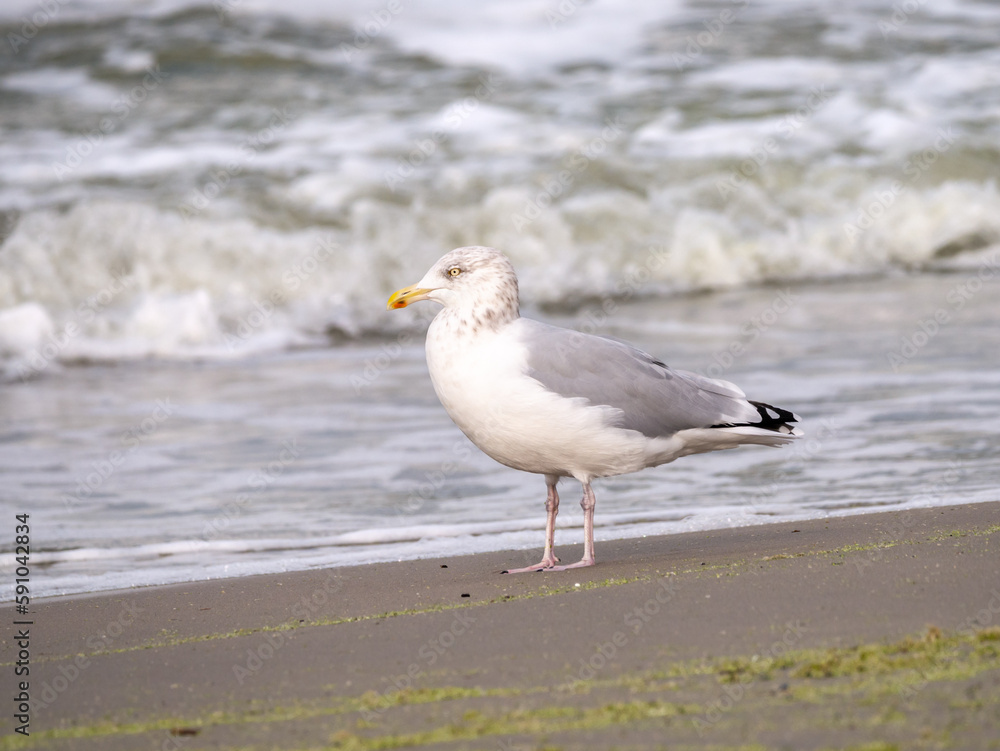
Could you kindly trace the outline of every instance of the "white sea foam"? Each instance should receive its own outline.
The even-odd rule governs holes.
[[[350,229],[279,231],[232,219],[184,221],[174,214],[138,204],[115,202],[82,202],[67,213],[39,211],[26,214],[4,245],[5,274],[0,281],[0,338],[8,355],[24,356],[50,342],[57,361],[158,356],[232,356],[269,348],[305,344],[326,333],[396,332],[402,321],[384,315],[380,305],[387,292],[416,278],[441,250],[459,242],[485,242],[507,250],[519,268],[525,302],[560,304],[584,297],[740,286],[771,281],[860,275],[933,264],[936,251],[950,242],[978,236],[986,243],[1000,238],[1000,198],[994,185],[954,182],[936,186],[904,185],[897,196],[881,181],[862,193],[837,199],[814,183],[808,192],[790,193],[785,207],[750,184],[734,193],[725,208],[710,209],[670,189],[642,200],[627,192],[591,190],[547,209],[520,234],[510,226],[511,217],[527,216],[539,194],[524,189],[495,191],[479,206],[436,207],[402,213],[374,202],[353,207]],[[293,188],[324,194],[319,174]],[[706,176],[701,192],[707,199],[716,188]],[[462,236],[462,225],[478,227],[476,235]],[[832,184],[852,177],[826,174]],[[877,212],[879,220],[866,227],[867,217]],[[351,235],[364,230],[363,246]],[[593,239],[579,235],[584,226]]]

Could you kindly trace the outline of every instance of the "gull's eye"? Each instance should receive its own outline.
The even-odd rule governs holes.
[[[449,276],[453,277],[457,277],[461,273],[461,269],[457,266],[449,269],[448,272]]]

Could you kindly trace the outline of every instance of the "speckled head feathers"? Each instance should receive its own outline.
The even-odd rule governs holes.
[[[441,303],[449,313],[458,317],[458,322],[470,327],[473,333],[484,327],[495,328],[519,317],[518,283],[513,265],[503,253],[493,248],[478,246],[456,248],[447,253],[433,266],[416,286],[433,290],[427,297]]]

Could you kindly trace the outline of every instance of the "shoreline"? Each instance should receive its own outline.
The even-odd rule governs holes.
[[[260,577],[292,575],[321,571],[336,571],[360,569],[367,566],[380,566],[438,560],[473,558],[482,556],[507,557],[527,566],[541,557],[541,545],[522,548],[509,548],[457,553],[453,555],[441,554],[360,562],[338,562],[284,570],[240,572],[225,576],[215,575],[200,579],[185,579],[136,583],[129,586],[109,586],[90,590],[50,593],[32,596],[32,602],[45,602],[85,597],[111,596],[123,593],[207,584]],[[700,526],[696,529],[598,539],[598,566],[605,560],[601,554],[605,546],[639,540],[668,540],[691,534],[710,534],[726,530],[742,530],[779,524],[793,524],[889,513],[905,514],[913,511],[949,508],[953,503],[939,506],[906,507],[893,505],[862,507],[829,511],[827,516],[801,517],[780,515],[760,516],[748,523]],[[583,527],[581,518],[566,526],[557,528],[556,548],[562,562],[570,559],[561,554],[564,549],[582,550],[582,544],[574,541],[582,534]],[[540,527],[532,533],[534,538],[541,539],[545,529]],[[0,600],[0,608],[13,606],[14,600]],[[615,528],[596,526],[595,535]],[[482,536],[488,536],[493,533],[476,533]],[[515,562],[511,567],[523,565]]]
[[[798,748],[824,748],[841,735],[851,743],[872,740],[871,734],[826,718],[813,729],[797,721],[778,728],[791,706],[804,717],[829,709],[807,692],[827,691],[850,712],[870,713],[871,691],[884,691],[899,714],[915,721],[877,726],[921,747],[921,726],[940,741],[957,710],[941,697],[977,685],[978,704],[970,709],[985,742],[1000,722],[1000,658],[990,651],[1000,644],[1000,565],[1000,501],[875,513],[601,542],[597,567],[560,572],[502,575],[501,569],[535,562],[537,549],[264,575],[110,592],[50,597],[32,602],[31,736],[0,739],[1,748],[328,748],[422,747],[461,741],[460,748],[604,747],[618,743],[646,746],[668,729],[679,744],[793,743]],[[893,645],[927,662],[903,667],[888,659],[885,686],[866,672],[810,678],[801,661],[827,663],[864,645],[878,658]],[[9,629],[3,640],[3,662],[12,665],[16,647]],[[564,560],[576,559],[579,544],[558,549]],[[13,730],[10,716],[1,719],[5,734]],[[10,624],[14,608],[2,607]]]

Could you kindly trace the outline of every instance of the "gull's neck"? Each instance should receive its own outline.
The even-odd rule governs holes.
[[[458,337],[468,336],[473,337],[483,333],[496,333],[519,318],[519,305],[516,285],[512,290],[505,288],[500,289],[485,299],[468,300],[464,299],[456,300],[439,312],[434,321],[435,326],[450,335]]]

